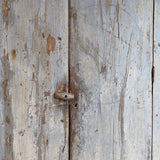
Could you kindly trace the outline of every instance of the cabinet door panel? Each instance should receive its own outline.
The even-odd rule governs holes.
[[[93,1],[83,0],[79,1],[75,0],[70,0],[70,19],[71,23],[70,28],[70,84],[72,92],[75,94],[75,101],[71,102],[70,121],[70,150],[70,156],[72,160],[121,160],[133,160],[137,159],[142,160],[151,159],[151,145],[152,111],[151,79],[152,61],[152,43],[153,7],[152,0],[137,0],[133,1],[125,0],[91,0]]]

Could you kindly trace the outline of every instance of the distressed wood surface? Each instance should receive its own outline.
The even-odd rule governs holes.
[[[53,97],[55,91],[60,88],[63,89],[66,87],[61,84],[68,84],[68,2],[65,0],[29,0],[25,1],[13,0],[1,0],[0,3],[0,71],[0,150],[0,160],[68,160],[68,110],[67,105],[61,103]]]
[[[159,160],[160,156],[160,106],[159,108],[160,102],[160,1],[156,0],[155,0],[154,21],[154,75],[153,92],[153,160]]]
[[[71,34],[70,39],[70,82],[71,90],[75,95],[75,100],[71,102],[70,121],[70,159],[75,160],[151,160],[152,108],[152,84],[151,80],[152,60],[152,42],[153,0],[137,0],[133,1],[125,0],[91,0],[93,1],[83,0],[79,1],[75,0],[70,0],[70,18],[71,22],[70,29]],[[159,155],[159,151],[155,150],[156,154]],[[157,110],[159,100],[157,98]],[[159,86],[157,81],[157,92]],[[159,12],[159,5],[156,11]],[[160,64],[157,61],[157,66]]]

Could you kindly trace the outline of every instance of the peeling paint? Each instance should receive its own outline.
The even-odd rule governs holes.
[[[13,160],[13,153],[12,151],[10,155],[11,159],[12,160]]]
[[[5,79],[3,82],[2,86],[4,91],[4,100],[7,101],[7,91],[6,91],[8,83],[8,79]]]
[[[44,39],[45,37],[45,35],[43,31],[42,36]]]
[[[44,91],[44,95],[45,97],[50,96],[50,91],[46,91],[45,93]]]
[[[105,73],[106,71],[106,66],[102,66],[101,69],[101,73]]]
[[[10,120],[8,116],[6,116],[6,121],[9,125],[10,121]]]
[[[45,113],[47,109],[47,105],[46,103],[42,112],[42,116],[41,123],[43,124],[47,123],[45,121]]]
[[[13,48],[11,52],[12,56],[12,59],[15,60],[16,58],[16,50],[14,49]]]
[[[3,4],[4,15],[7,17],[8,16],[8,12],[10,9],[8,6],[6,0]]]
[[[61,42],[62,38],[61,37],[57,37],[59,41],[60,40]]]
[[[51,50],[53,52],[55,48],[55,38],[49,34],[48,38],[47,39],[47,53],[50,54]]]

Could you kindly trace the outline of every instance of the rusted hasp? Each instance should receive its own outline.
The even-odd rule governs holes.
[[[54,96],[56,99],[65,100],[65,101],[74,99],[74,95],[70,93],[66,92],[55,92]]]

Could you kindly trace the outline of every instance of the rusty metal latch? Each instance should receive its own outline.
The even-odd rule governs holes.
[[[74,99],[74,95],[70,93],[66,92],[55,92],[54,96],[56,99],[65,100],[66,101]]]
[[[61,100],[66,101],[74,99],[74,95],[73,94],[68,92],[68,88],[67,85],[61,85],[59,89],[56,90],[54,94],[54,98]],[[61,105],[62,103],[64,106],[65,103],[61,101]]]

